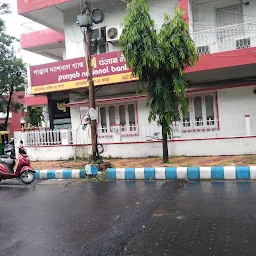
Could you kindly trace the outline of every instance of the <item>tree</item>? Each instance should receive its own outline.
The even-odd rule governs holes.
[[[4,67],[5,67],[7,61],[8,61],[13,58],[14,54],[14,50],[13,45],[18,40],[13,37],[7,34],[6,33],[5,21],[1,18],[0,19],[0,72],[0,79],[2,82],[2,79],[1,78],[5,71]],[[9,6],[7,3],[2,3],[2,1],[0,1],[0,15],[8,14],[10,13]],[[1,82],[0,85],[0,94],[6,93],[5,92],[5,85]]]
[[[23,97],[17,93],[25,90],[26,74],[25,76],[26,69],[25,65],[22,60],[13,55],[9,60],[4,60],[6,61],[2,63],[3,71],[1,72],[0,79],[1,86],[3,90],[2,96],[1,94],[0,98],[1,100],[0,105],[2,109],[6,111],[6,116],[5,120],[4,129],[7,130],[9,115],[10,110],[17,112],[15,111],[22,110],[23,106],[18,99]],[[13,97],[15,92],[17,97]]]
[[[148,95],[147,104],[149,107],[149,122],[156,121],[162,128],[163,162],[168,162],[168,145],[167,140],[170,133],[171,125],[173,121],[179,121],[182,113],[186,112],[188,105],[186,94],[186,89],[187,83],[184,71],[186,67],[193,66],[198,57],[194,43],[189,34],[189,26],[183,18],[184,12],[176,8],[174,19],[165,13],[164,22],[159,32],[155,31],[154,22],[150,17],[148,4],[143,0],[133,0],[127,7],[127,13],[123,22],[123,30],[120,41],[127,63],[132,69],[134,75],[138,77],[142,86]]]
[[[44,117],[43,113],[44,111],[43,107],[31,106],[30,105],[27,109],[28,116],[27,118],[27,122],[33,126],[37,127],[41,126],[42,122],[43,120],[44,122]]]
[[[17,39],[5,33],[6,29],[4,20],[0,18],[0,97],[1,101],[0,104],[0,108],[6,112],[6,116],[5,121],[4,128],[6,131],[8,125],[9,113],[10,110],[16,111],[20,110],[23,106],[19,102],[19,100],[15,99],[13,96],[15,92],[23,91],[25,90],[24,85],[26,81],[26,68],[21,58],[17,58],[16,53],[14,49],[14,43],[18,41]],[[10,13],[9,9],[9,5],[0,1],[0,14],[6,14]]]

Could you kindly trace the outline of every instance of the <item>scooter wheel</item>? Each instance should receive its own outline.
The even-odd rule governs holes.
[[[35,176],[34,172],[30,171],[26,171],[20,175],[20,180],[25,184],[29,184],[33,182],[35,178]]]

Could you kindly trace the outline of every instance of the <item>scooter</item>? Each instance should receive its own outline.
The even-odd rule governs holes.
[[[10,155],[1,155],[0,158],[0,182],[1,180],[17,178],[21,180],[24,184],[29,184],[33,182],[35,178],[35,172],[31,166],[30,167],[30,162],[25,149],[22,145],[18,149],[19,154],[18,155],[18,162],[16,170],[14,170],[15,162],[14,157],[15,159],[15,150],[13,146],[13,148]]]

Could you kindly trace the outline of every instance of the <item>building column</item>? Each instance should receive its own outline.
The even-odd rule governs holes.
[[[54,128],[54,120],[53,116],[52,105],[51,94],[47,94],[48,102],[48,111],[49,117],[50,129],[53,130]]]
[[[189,0],[179,0],[178,3],[180,9],[185,11],[184,18],[189,25]]]
[[[246,136],[251,136],[251,126],[250,119],[250,115],[245,115],[245,122]]]

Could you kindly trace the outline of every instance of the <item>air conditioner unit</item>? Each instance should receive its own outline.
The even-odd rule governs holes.
[[[108,50],[108,44],[106,40],[106,27],[99,27],[101,28],[97,28],[92,31],[91,49],[91,53],[92,55],[97,54],[106,53]]]
[[[209,45],[206,45],[202,46],[198,46],[196,47],[198,55],[201,55],[210,54],[210,46]]]
[[[250,48],[251,46],[251,42],[250,38],[242,38],[244,39],[240,39],[236,40],[236,49],[241,49]]]
[[[106,27],[102,27],[98,28],[92,30],[92,35],[91,40],[94,41],[106,41]]]
[[[92,42],[91,43],[91,55],[100,54],[108,52],[108,42],[104,41],[106,42],[102,41],[102,42],[100,41],[96,42],[98,41],[94,41]]]
[[[106,40],[109,42],[117,42],[120,38],[122,31],[122,27],[116,26],[108,26],[106,29]]]

